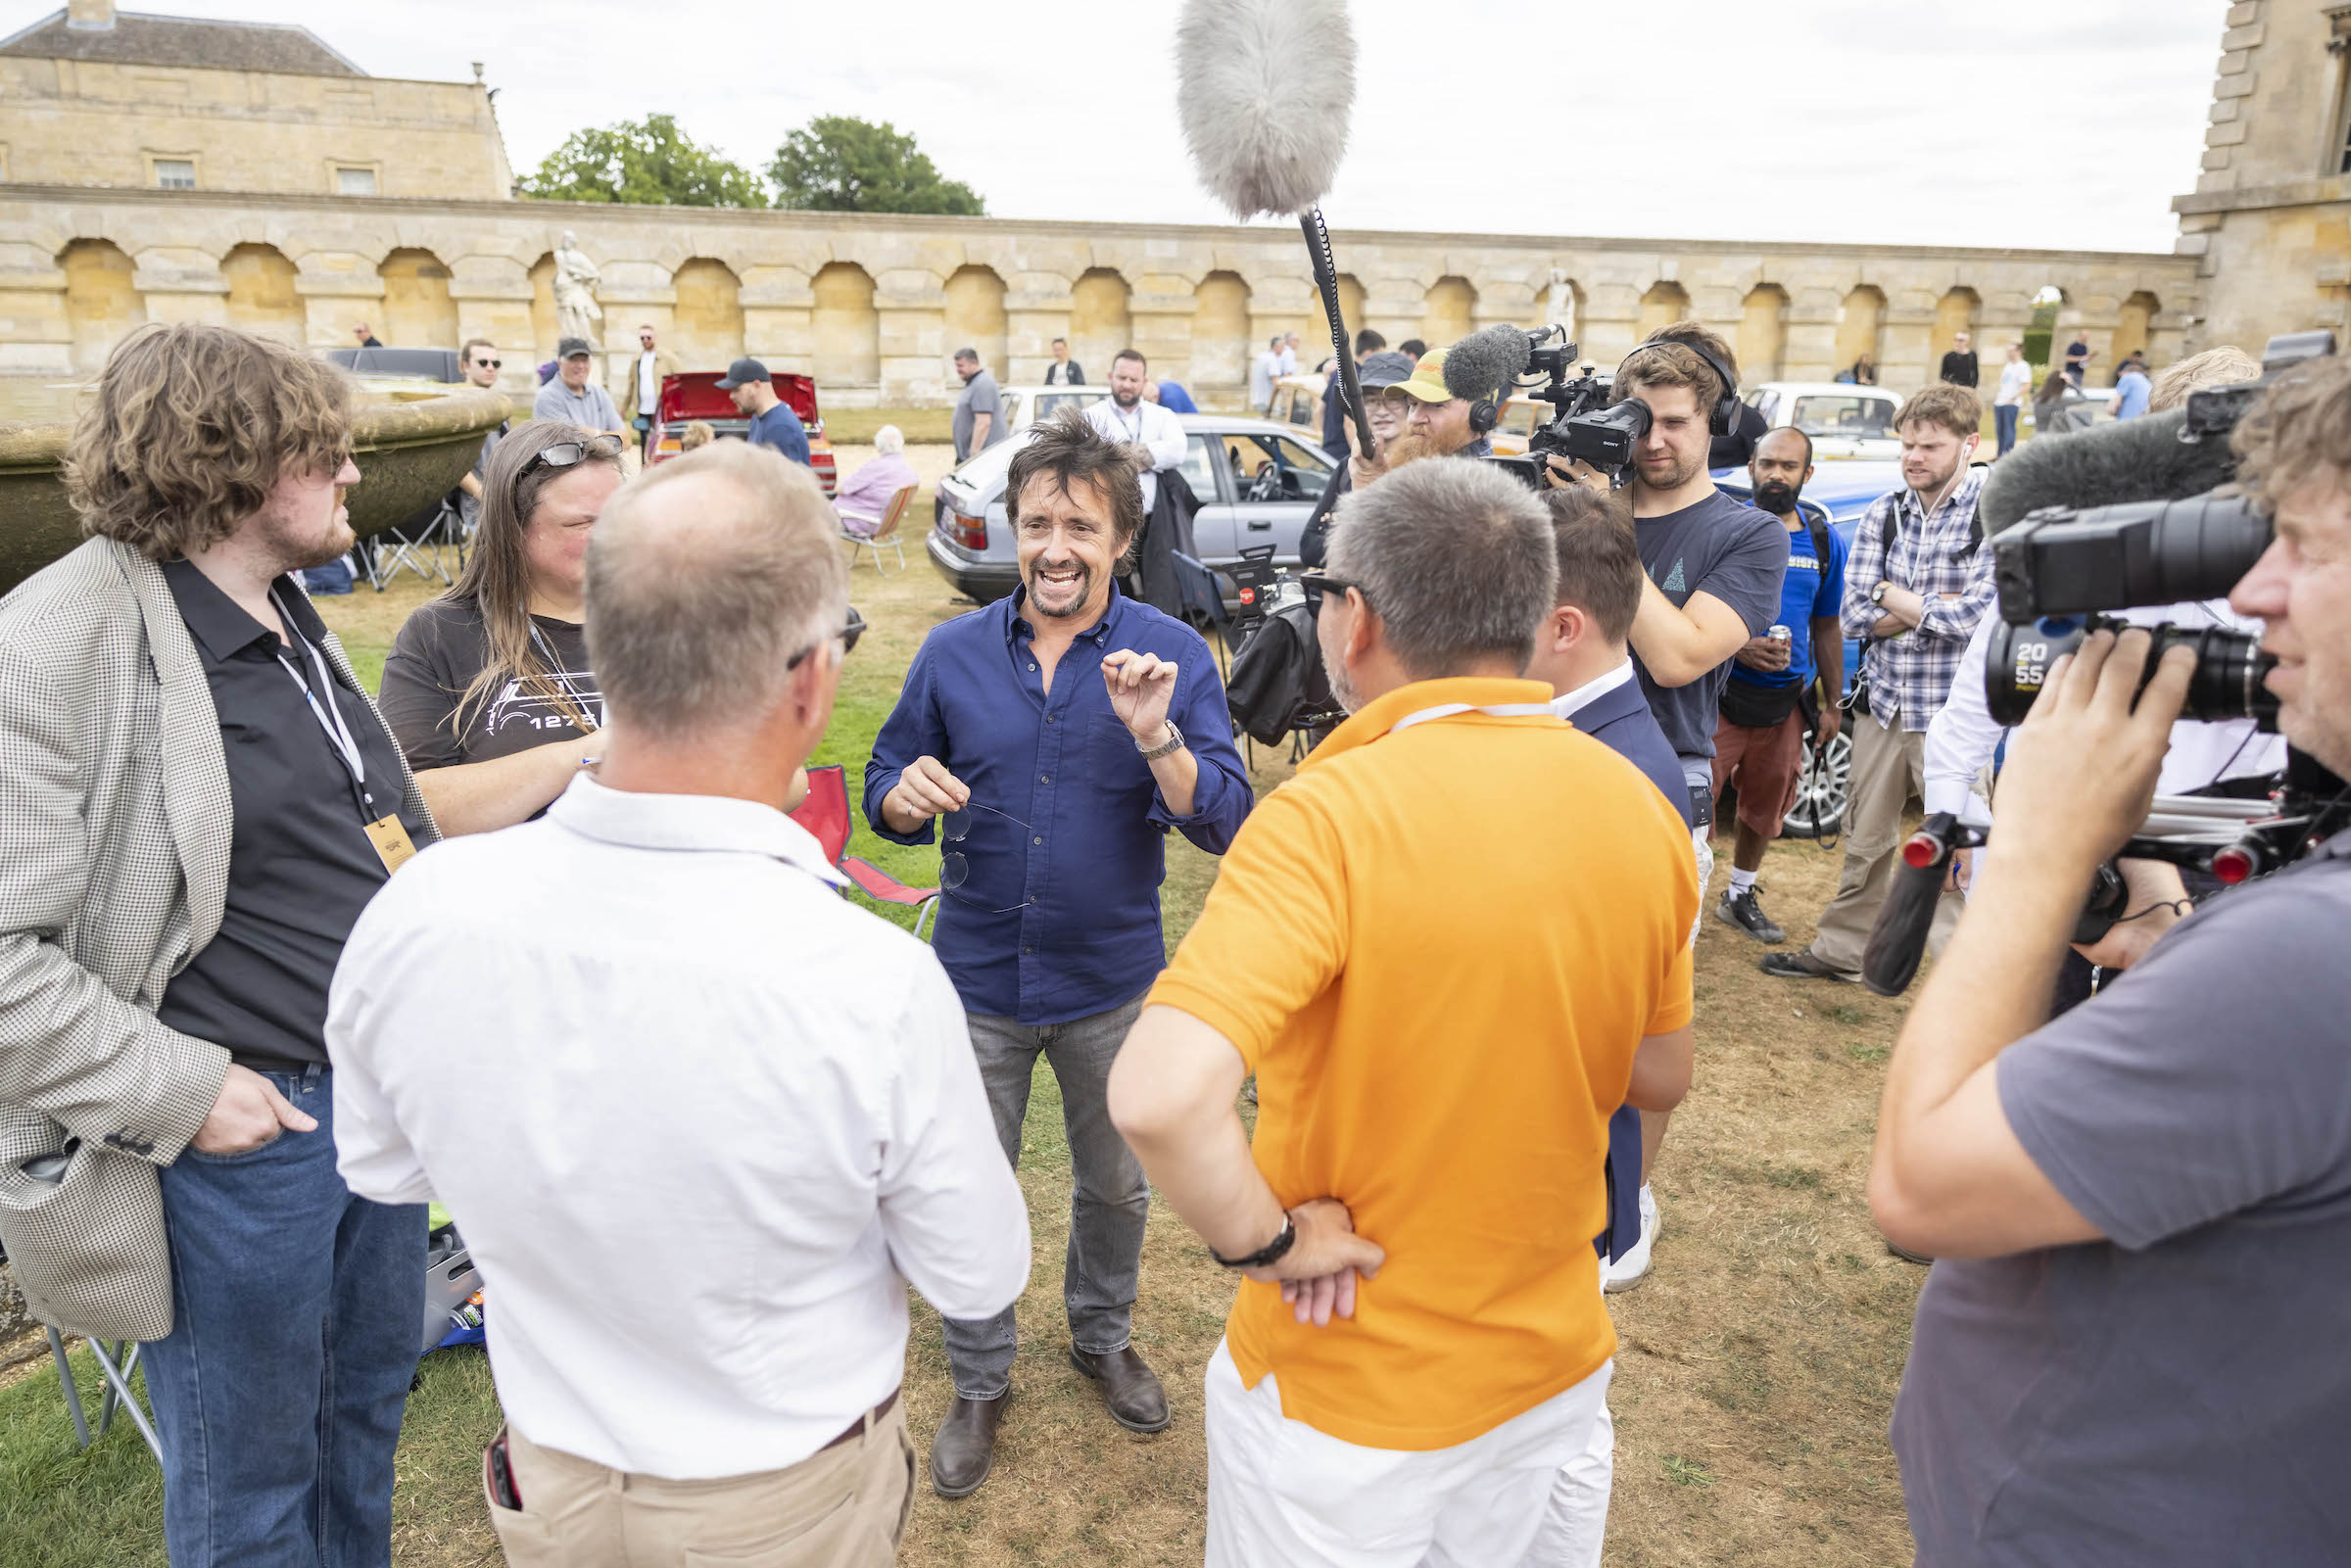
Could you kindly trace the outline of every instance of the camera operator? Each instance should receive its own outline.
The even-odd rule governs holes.
[[[1948,699],[1927,729],[1924,750],[1922,792],[1925,812],[1975,818],[1983,814],[1970,808],[1972,784],[1993,757],[2005,731],[1990,714],[1986,690],[1987,651],[2000,617],[1988,613],[1978,624],[1961,660]],[[2284,740],[2262,733],[2251,719],[2210,723],[2183,719],[2175,727],[2156,788],[2160,794],[2182,794],[2232,778],[2271,775],[2284,765]],[[2257,379],[2262,366],[2239,349],[2225,346],[2209,350],[2167,369],[2147,408],[2151,414],[2183,404],[2192,391]],[[2120,926],[2094,949],[2074,951],[2061,971],[2058,1009],[2078,1003],[2095,988],[2092,960],[2111,969],[2129,967],[2156,931],[2156,925],[2145,921]],[[2224,598],[2117,611],[2120,617],[2147,627],[2167,623],[2259,631],[2259,625],[2236,615]],[[2168,871],[2125,869],[2148,889],[2163,887]],[[1953,880],[1966,887],[1974,850],[1956,851]]]
[[[2351,1451],[2351,1364],[2333,1331],[2351,1288],[2351,1060],[2342,1043],[2351,986],[2340,949],[2351,921],[2351,832],[2336,834],[2297,865],[2184,920],[2121,980],[2087,1004],[2046,1022],[2051,984],[2091,874],[2143,820],[2195,659],[2175,650],[2134,707],[2150,639],[2135,629],[2090,637],[2078,656],[2059,660],[2011,746],[1997,794],[2001,825],[1981,858],[1970,911],[1904,1023],[1883,1096],[1870,1188],[1873,1214],[1891,1241],[1935,1254],[1892,1427],[1920,1563],[2179,1564],[2339,1561],[2351,1521],[2338,1456]],[[2230,599],[2238,613],[2263,619],[2282,733],[2328,769],[2351,772],[2351,360],[2327,357],[2287,372],[2237,426],[2238,480],[2275,524],[2275,539]]]

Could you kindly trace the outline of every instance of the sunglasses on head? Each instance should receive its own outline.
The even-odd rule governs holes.
[[[848,610],[847,621],[842,630],[832,635],[842,640],[844,655],[854,649],[867,624],[858,610],[852,605]],[[786,668],[790,670],[795,669],[828,641],[833,640],[829,638],[801,649],[788,660]]]
[[[601,434],[583,441],[570,441],[552,444],[533,455],[516,474],[517,483],[540,467],[564,468],[576,465],[591,456],[602,459],[616,458],[620,453],[623,446],[620,436]]]
[[[1347,590],[1352,589],[1364,595],[1366,607],[1369,607],[1368,595],[1360,584],[1319,571],[1308,571],[1299,574],[1298,580],[1305,593],[1305,601],[1311,618],[1319,618],[1322,598],[1326,594],[1342,599]]]

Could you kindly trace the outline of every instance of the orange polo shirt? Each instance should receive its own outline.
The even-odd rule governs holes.
[[[1148,999],[1195,1016],[1229,1038],[1258,1076],[1254,1160],[1284,1206],[1335,1196],[1388,1258],[1376,1280],[1362,1285],[1354,1319],[1300,1327],[1274,1285],[1241,1281],[1226,1339],[1247,1387],[1276,1372],[1285,1414],[1351,1444],[1408,1451],[1453,1447],[1581,1382],[1612,1354],[1616,1341],[1599,1290],[1594,1236],[1604,1228],[1607,1120],[1624,1101],[1638,1042],[1690,1022],[1693,974],[1687,939],[1699,901],[1690,832],[1657,789],[1634,765],[1551,714],[1500,717],[1474,711],[1395,727],[1435,705],[1544,704],[1552,693],[1537,682],[1467,679],[1413,683],[1354,714],[1251,814],[1225,858],[1204,910]]]

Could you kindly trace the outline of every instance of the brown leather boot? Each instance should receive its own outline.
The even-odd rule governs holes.
[[[1082,1374],[1101,1383],[1106,1406],[1114,1419],[1123,1426],[1139,1433],[1156,1433],[1171,1424],[1172,1416],[1160,1379],[1130,1347],[1103,1355],[1088,1354],[1073,1346],[1070,1353],[1071,1361]]]
[[[973,1493],[984,1482],[991,1468],[996,1435],[1010,1396],[1009,1387],[1001,1398],[984,1401],[956,1397],[933,1441],[930,1467],[935,1490],[941,1498],[960,1498]]]

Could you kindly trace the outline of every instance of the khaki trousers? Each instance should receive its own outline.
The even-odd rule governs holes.
[[[1923,733],[1882,727],[1874,717],[1852,715],[1849,722],[1852,740],[1845,829],[1845,856],[1839,892],[1820,917],[1811,955],[1827,967],[1851,974],[1859,971],[1867,942],[1900,862],[1896,854],[1903,811],[1910,795],[1923,792]],[[1965,906],[1960,894],[1946,889],[1940,900],[1929,937],[1930,952],[1941,953]]]
[[[859,1436],[781,1470],[709,1480],[675,1481],[623,1473],[582,1458],[532,1445],[518,1429],[507,1428],[509,1457],[522,1510],[490,1504],[490,1515],[508,1564],[523,1568],[890,1568],[911,1511],[915,1459],[900,1401]]]

